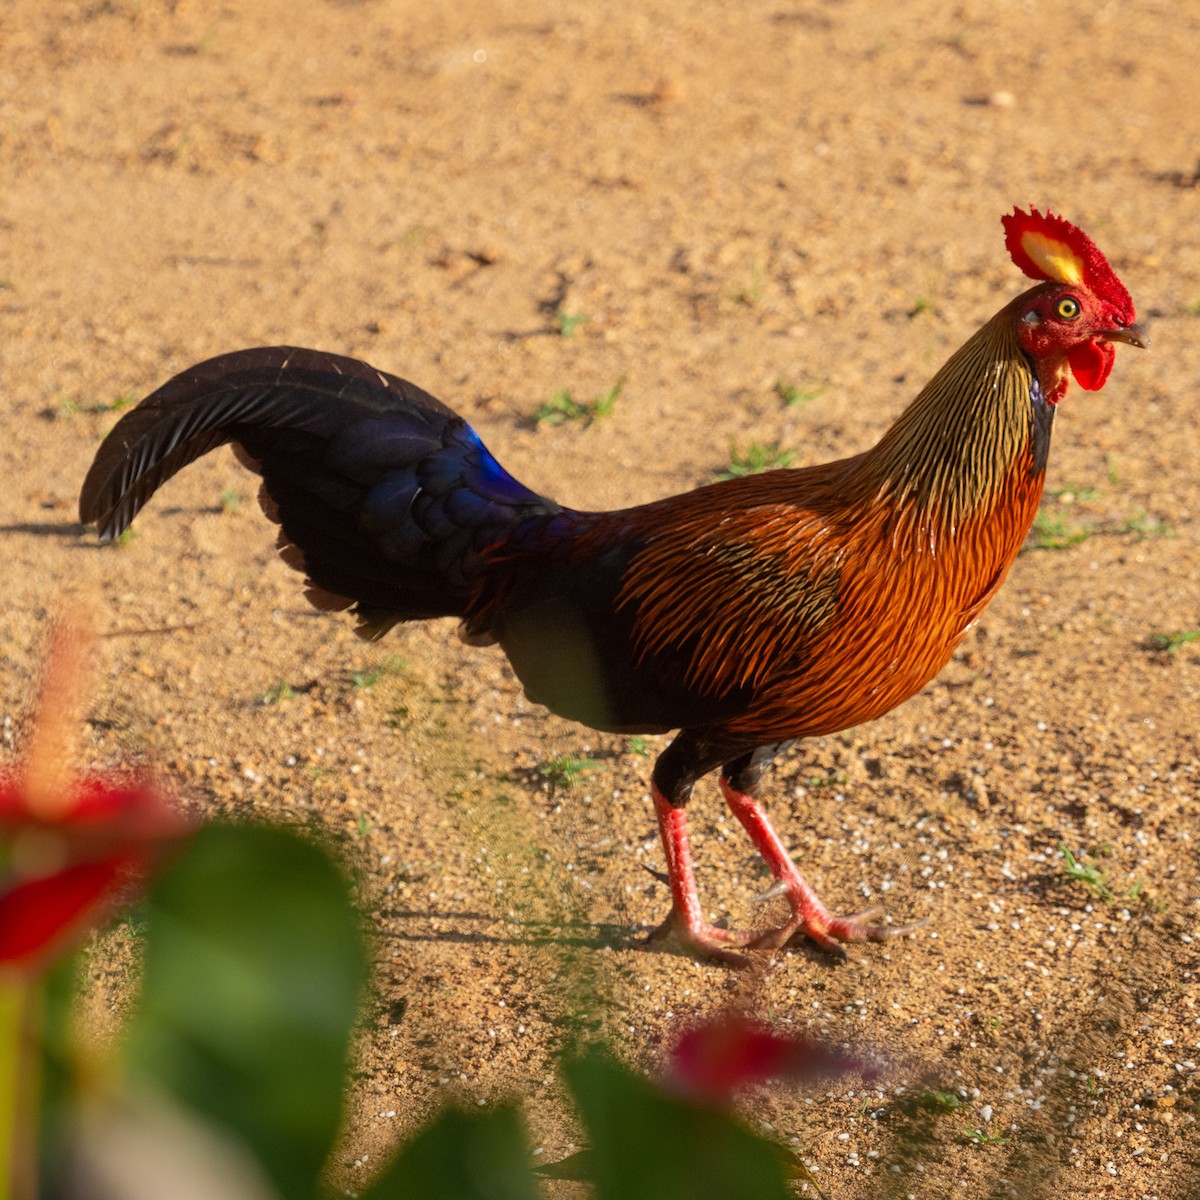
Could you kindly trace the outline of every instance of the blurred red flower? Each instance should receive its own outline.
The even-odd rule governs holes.
[[[842,1054],[800,1034],[782,1034],[772,1027],[732,1011],[699,1024],[683,1033],[673,1048],[665,1082],[675,1090],[702,1102],[725,1104],[740,1090],[770,1080],[797,1082],[848,1073],[874,1075],[876,1071],[854,1057]]]
[[[33,968],[49,957],[80,927],[99,917],[102,910],[139,876],[166,843],[185,833],[186,821],[150,783],[123,773],[75,775],[69,763],[92,649],[92,638],[77,626],[60,625],[53,634],[24,766],[0,774],[0,967]]]
[[[31,803],[25,775],[0,776],[0,965],[30,967],[49,955],[77,929],[100,916],[102,909],[131,883],[151,861],[164,841],[183,833],[183,820],[151,785],[117,775],[68,779],[63,803],[50,813],[42,813]]]

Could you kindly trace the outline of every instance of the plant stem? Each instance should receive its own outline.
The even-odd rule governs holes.
[[[36,1196],[36,1155],[35,1136],[38,1081],[37,1077],[38,1057],[33,1037],[41,993],[39,984],[19,974],[0,974],[0,1200],[33,1200]]]

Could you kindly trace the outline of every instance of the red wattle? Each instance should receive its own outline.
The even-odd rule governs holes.
[[[1115,358],[1115,348],[1111,343],[1093,339],[1073,347],[1067,354],[1067,359],[1075,379],[1083,390],[1095,391],[1102,388],[1112,368]]]

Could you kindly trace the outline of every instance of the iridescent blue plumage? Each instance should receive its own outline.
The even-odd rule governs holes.
[[[490,549],[510,531],[561,511],[508,474],[463,419],[419,388],[348,358],[283,347],[236,352],[201,364],[175,378],[121,420],[95,462],[84,487],[84,508],[94,509],[103,537],[119,533],[160,483],[192,459],[226,441],[263,477],[264,506],[280,525],[280,550],[309,576],[311,598],[326,607],[357,607],[372,634],[400,619],[463,614]]]

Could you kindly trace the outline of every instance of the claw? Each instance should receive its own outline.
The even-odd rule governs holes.
[[[914,931],[927,923],[928,917],[901,925],[886,925],[875,923],[883,912],[878,908],[872,908],[850,916],[834,919],[832,925],[844,928],[844,932],[838,935],[844,941],[862,941],[881,942],[906,935]]]
[[[852,925],[864,926],[868,923],[874,922],[883,915],[882,909],[877,906],[869,908],[837,919]]]
[[[776,881],[768,890],[759,895],[752,898],[754,903],[764,903],[784,895],[788,894],[788,887],[786,882],[782,879]]]
[[[914,932],[928,923],[929,918],[922,918],[902,925],[872,926],[872,935],[868,940],[877,941],[885,941],[907,935]]]
[[[885,925],[877,922],[883,913],[879,908],[872,908],[839,918],[828,913],[813,894],[808,894],[789,885],[787,881],[781,880],[759,899],[765,900],[784,895],[789,896],[793,911],[792,918],[779,927],[762,931],[748,943],[752,948],[775,949],[807,939],[826,952],[842,959],[847,957],[845,944],[857,942],[881,942],[908,934],[926,923],[925,919],[903,925]]]
[[[823,949],[846,958],[845,944],[862,941],[877,943],[900,937],[912,932],[926,923],[924,919],[902,925],[885,925],[873,923],[881,914],[879,909],[871,909],[846,917],[830,917],[823,923],[800,920],[789,935],[789,939],[803,936],[815,942]]]

